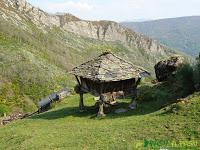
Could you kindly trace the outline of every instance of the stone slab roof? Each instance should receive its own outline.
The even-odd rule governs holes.
[[[104,53],[98,57],[91,60],[80,65],[80,66],[73,68],[74,69],[70,72],[76,76],[85,78],[96,81],[108,82],[115,81],[127,80],[128,79],[145,77],[150,75],[150,73],[142,68],[134,65],[120,58],[112,53],[108,52]]]

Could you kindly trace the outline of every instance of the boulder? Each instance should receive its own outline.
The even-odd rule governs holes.
[[[154,66],[156,77],[159,82],[167,80],[168,77],[172,75],[175,75],[178,68],[183,64],[184,64],[184,57],[180,56],[173,56],[168,59],[166,60],[163,60],[159,62]]]
[[[114,111],[116,112],[114,113],[119,114],[127,112],[127,110],[128,109],[120,108]]]

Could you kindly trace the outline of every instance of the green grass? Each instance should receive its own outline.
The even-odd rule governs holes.
[[[129,99],[119,100],[119,105],[112,108],[105,118],[97,118],[95,114],[97,110],[93,107],[94,103],[93,97],[89,95],[85,95],[85,103],[88,111],[83,113],[79,113],[78,108],[79,99],[78,95],[71,96],[64,100],[60,103],[56,104],[54,109],[45,113],[22,120],[17,121],[6,126],[0,128],[0,149],[71,149],[135,149],[138,145],[137,149],[159,149],[159,146],[164,147],[173,143],[176,142],[177,149],[189,149],[189,147],[184,147],[180,142],[193,142],[194,143],[200,139],[200,129],[199,125],[200,121],[199,117],[200,113],[199,106],[200,108],[200,95],[198,92],[187,104],[179,103],[170,105],[159,110],[154,101],[148,101],[140,102],[138,108],[135,110],[128,110],[128,112],[121,114],[115,114],[114,110],[122,107],[126,109],[130,101]],[[177,107],[176,112],[170,111],[172,107]],[[193,145],[196,146],[190,149],[198,149],[196,144]]]
[[[139,103],[138,110],[130,110],[123,114],[118,115],[114,113],[115,109],[128,106],[130,99],[120,100],[120,105],[106,111],[109,112],[105,118],[96,118],[95,114],[98,111],[93,107],[94,103],[92,96],[88,95],[84,98],[88,111],[84,113],[78,113],[79,96],[75,95],[70,97],[55,105],[51,111],[29,118],[23,120],[19,120],[4,127],[0,127],[0,149],[84,149],[135,149],[135,146],[145,147],[148,142],[152,143],[151,139],[156,147],[155,142],[159,143],[166,142],[195,140],[199,138],[199,95],[192,99],[189,104],[185,105],[180,103],[172,104],[179,96],[174,89],[168,85],[155,86],[143,84],[140,88],[142,94],[138,97]],[[15,110],[20,111],[30,112],[37,109],[35,105],[39,99],[44,97],[53,92],[61,89],[66,86],[72,87],[76,84],[73,77],[67,73],[72,68],[100,54],[105,51],[111,51],[131,62],[147,69],[153,73],[153,67],[157,61],[167,57],[175,52],[169,49],[159,53],[149,53],[144,50],[133,47],[129,47],[125,44],[118,42],[108,42],[91,39],[74,35],[59,28],[51,28],[45,27],[42,29],[33,24],[30,20],[26,20],[24,14],[19,14],[23,20],[18,20],[21,24],[16,26],[15,17],[10,17],[6,20],[0,16],[0,117],[6,113],[10,113]],[[167,103],[167,107],[163,108]]]
[[[15,107],[17,107],[23,111],[31,111],[35,109],[35,104],[39,99],[44,97],[53,92],[61,89],[66,86],[70,86],[73,82],[71,81],[71,77],[63,70],[59,68],[55,65],[50,63],[46,59],[42,58],[37,54],[37,50],[32,46],[26,43],[18,41],[16,38],[0,32],[0,86],[1,84],[0,91],[0,104],[7,105],[10,109],[8,110],[14,110]]]

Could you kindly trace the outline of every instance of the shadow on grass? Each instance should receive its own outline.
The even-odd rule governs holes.
[[[130,99],[128,100],[119,99],[119,101],[118,105],[110,107],[110,108],[104,109],[106,115],[105,119],[112,119],[121,117],[132,116],[136,116],[149,114],[157,111],[164,107],[176,102],[176,99],[181,98],[181,94],[175,92],[177,91],[167,83],[162,83],[160,84],[156,84],[152,86],[143,86],[139,88],[139,94],[137,99],[138,103],[138,105],[137,109],[133,110],[129,109],[128,106],[131,101]],[[86,108],[87,111],[83,112],[79,112],[79,110],[78,106],[76,107],[67,107],[43,113],[29,118],[30,119],[45,119],[50,120],[72,116],[75,117],[88,117],[92,119],[96,118],[96,115],[98,111],[98,108],[93,106],[87,107]],[[119,114],[115,114],[115,110],[119,108],[124,108],[128,110],[127,112]]]
[[[111,119],[123,117],[131,116],[135,115],[136,116],[148,114],[152,113],[160,109],[159,107],[155,107],[155,103],[153,102],[147,102],[139,103],[137,109],[133,110],[129,109],[128,107],[129,103],[127,102],[119,102],[118,105],[110,107],[111,108],[104,108],[104,111],[106,115],[105,119]],[[86,111],[84,112],[79,112],[79,107],[67,107],[59,109],[53,111],[49,111],[41,114],[30,117],[29,119],[41,119],[52,120],[62,118],[71,117],[69,116],[78,117],[87,117],[91,119],[95,119],[97,115],[98,110],[99,109],[93,106],[89,107],[86,107]],[[127,109],[127,112],[119,114],[117,114],[116,115],[115,110],[119,108],[123,108]]]
[[[91,117],[95,117],[96,115],[96,111],[95,107],[86,107],[85,106],[86,110],[85,112],[79,112],[79,107],[66,107],[64,108],[63,108],[52,111],[45,112],[31,117],[28,119],[44,119],[51,120],[56,119],[63,118],[71,116],[82,117],[86,117],[90,116]]]

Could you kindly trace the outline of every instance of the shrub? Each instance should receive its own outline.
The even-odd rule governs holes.
[[[138,94],[137,100],[140,101],[157,101],[158,103],[162,103],[167,101],[169,97],[169,95],[165,90],[161,90],[156,87],[151,87],[145,86],[140,88],[140,92]]]
[[[199,91],[200,87],[200,55],[199,53],[199,57],[196,58],[196,63],[194,67],[194,78],[195,86]]]
[[[168,93],[164,91],[158,90],[156,90],[153,94],[154,99],[159,102],[166,102],[168,99]]]
[[[178,69],[174,79],[173,85],[178,87],[178,91],[180,91],[181,96],[184,97],[188,95],[193,93],[195,90],[194,86],[193,69],[190,64],[185,64],[183,65]]]

